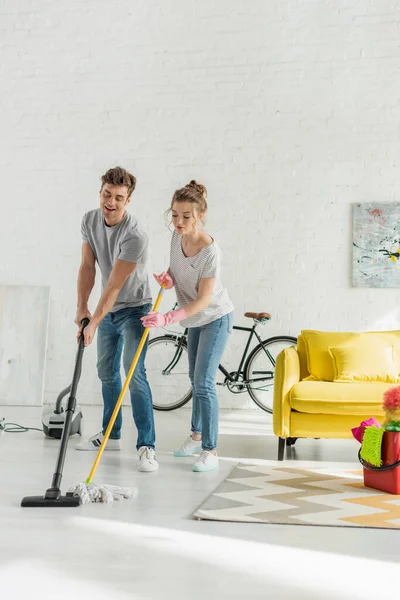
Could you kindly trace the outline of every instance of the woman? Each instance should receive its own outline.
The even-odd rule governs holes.
[[[205,186],[193,181],[175,192],[168,212],[172,212],[172,220],[175,230],[172,236],[170,254],[170,265],[168,271],[154,276],[158,283],[169,289],[175,286],[179,309],[162,315],[152,312],[142,318],[143,326],[148,327],[164,326],[177,322],[189,329],[188,338],[189,374],[193,390],[191,434],[183,444],[174,454],[179,457],[192,455],[200,451],[200,456],[192,467],[193,471],[200,472],[212,470],[218,466],[217,448],[218,428],[218,400],[215,383],[216,372],[233,326],[233,306],[226,291],[220,280],[220,251],[214,239],[203,230],[201,226],[207,207],[206,197],[207,193]]]

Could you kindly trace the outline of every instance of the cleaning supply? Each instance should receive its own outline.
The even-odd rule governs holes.
[[[353,435],[357,441],[361,444],[362,442],[364,432],[366,427],[370,426],[374,426],[379,428],[380,426],[379,422],[373,417],[370,417],[372,418],[362,421],[358,427],[354,428],[351,429]]]
[[[384,397],[383,408],[385,412],[385,419],[384,426],[387,430],[392,431],[400,431],[400,386],[396,386],[391,388],[384,393]]]
[[[71,426],[76,406],[76,393],[81,374],[84,348],[84,336],[81,335],[78,346],[71,388],[66,410],[66,415],[64,427],[62,433],[60,446],[54,474],[52,480],[51,487],[46,490],[44,496],[30,496],[22,498],[21,507],[75,507],[81,504],[80,498],[68,493],[64,497],[61,493],[60,487]],[[89,318],[82,319],[82,332],[89,322]]]
[[[102,442],[99,448],[93,465],[88,477],[84,483],[79,483],[71,487],[69,492],[74,498],[78,498],[83,504],[94,502],[102,502],[106,503],[125,498],[134,498],[137,494],[137,488],[122,487],[110,485],[94,484],[92,481],[119,411],[122,405],[123,400],[145,344],[147,338],[149,334],[150,329],[146,327],[132,362],[124,384],[111,417]],[[161,287],[153,308],[153,312],[157,311],[163,295],[165,283]]]
[[[43,409],[42,416],[43,433],[48,437],[57,439],[61,439],[67,413],[64,409],[63,404],[63,398],[67,396],[71,390],[71,384],[61,391],[56,400],[55,406],[47,406]],[[70,436],[77,434],[82,435],[83,429],[83,418],[82,411],[79,405],[76,405],[70,429]]]
[[[382,465],[381,451],[383,436],[385,430],[382,428],[374,426],[369,426],[365,428],[360,453],[361,458],[366,462],[371,465],[378,467]]]
[[[364,486],[397,495],[400,495],[400,432],[394,432],[383,430],[383,434],[381,448],[381,454],[382,462],[381,466],[376,466],[364,460],[361,456],[361,450],[358,457],[363,466]]]
[[[88,483],[80,483],[70,488],[68,494],[72,494],[74,498],[79,498],[82,504],[88,504],[94,502],[110,503],[114,501],[118,501],[124,499],[131,499],[136,497],[138,493],[137,488],[131,487],[126,488],[113,485]]]
[[[385,420],[382,428],[372,427],[366,427],[362,440],[362,445],[359,454],[359,460],[363,466],[364,480],[364,486],[393,494],[400,495],[400,386],[395,386],[384,393],[383,409],[385,413]]]

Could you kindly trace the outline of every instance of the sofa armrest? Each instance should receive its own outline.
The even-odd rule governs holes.
[[[284,350],[278,354],[276,361],[274,377],[273,425],[274,435],[284,438],[290,437],[290,416],[291,408],[289,402],[289,397],[290,391],[294,385],[300,381],[300,362],[298,353],[295,347],[293,346]]]

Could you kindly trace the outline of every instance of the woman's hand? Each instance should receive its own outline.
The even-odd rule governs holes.
[[[166,322],[165,316],[157,312],[149,312],[147,315],[141,318],[142,323],[145,328],[148,328],[161,327],[165,326],[165,320]]]
[[[145,328],[162,327],[178,322],[187,318],[186,309],[182,308],[177,310],[168,312],[164,315],[157,312],[150,312],[145,316],[141,318],[142,323]]]
[[[174,282],[171,276],[170,276],[168,272],[163,272],[159,275],[153,274],[154,277],[157,282],[160,286],[165,286],[165,289],[170,289],[174,286]]]

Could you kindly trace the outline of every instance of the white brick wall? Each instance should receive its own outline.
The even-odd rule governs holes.
[[[97,1],[3,0],[0,6],[0,73],[1,155],[0,284],[51,285],[52,295],[45,401],[52,400],[70,380],[74,356],[74,315],[76,278],[80,255],[80,222],[82,214],[96,205],[100,174],[117,163],[131,169],[139,179],[131,209],[143,219],[151,234],[151,270],[167,267],[168,235],[162,216],[175,188],[195,177],[209,188],[208,228],[224,249],[224,278],[236,307],[237,324],[245,310],[269,310],[274,317],[265,334],[287,333],[296,335],[301,328],[352,329],[399,327],[398,290],[351,289],[351,203],[400,200],[399,139],[400,109],[399,3],[388,0],[251,0],[229,0]],[[92,403],[100,401],[93,346],[87,353],[79,400]],[[245,398],[222,394],[222,405],[249,406]],[[226,355],[231,360],[239,346],[235,337]]]

